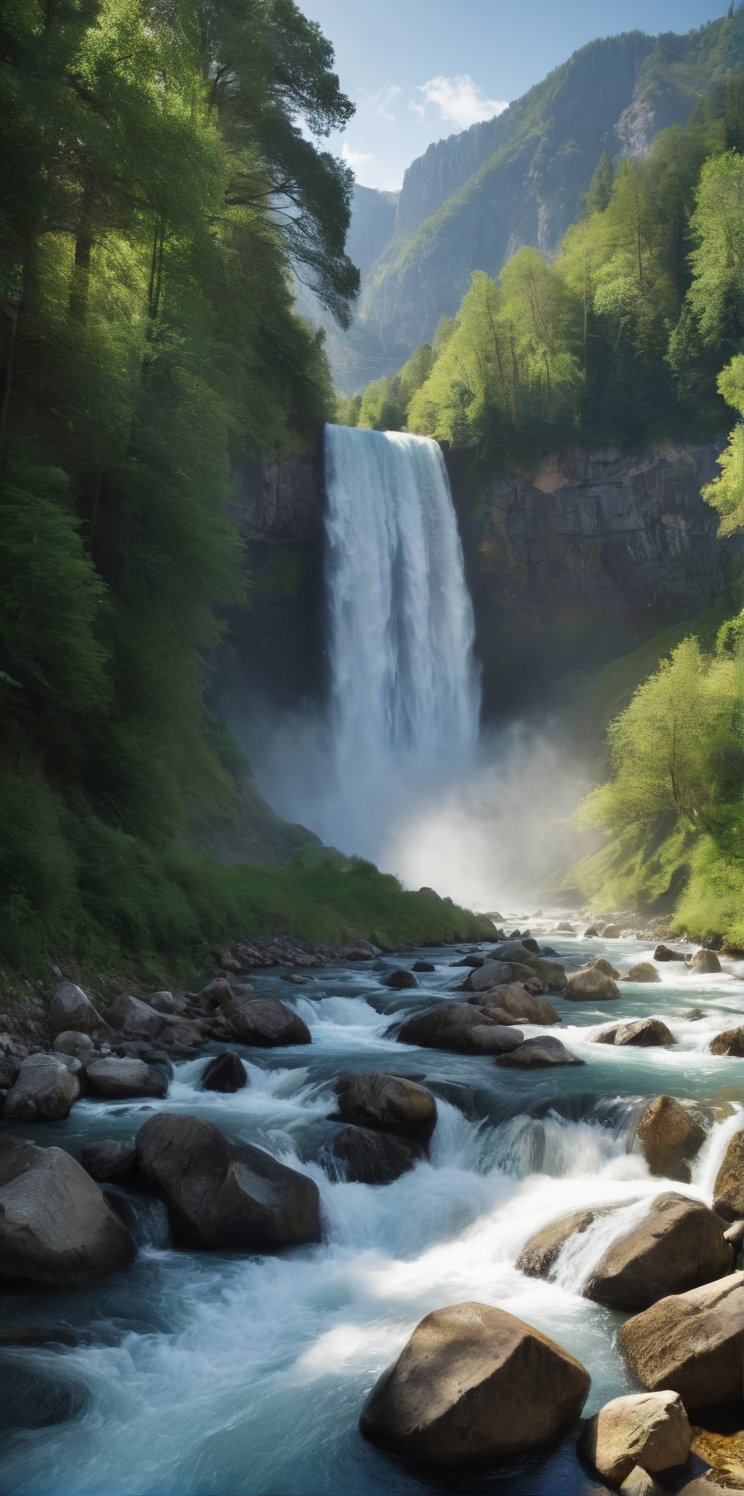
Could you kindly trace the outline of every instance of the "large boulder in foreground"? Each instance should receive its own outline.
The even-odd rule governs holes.
[[[709,1047],[712,1054],[744,1058],[744,1026],[726,1031],[715,1036]]]
[[[668,1390],[620,1396],[610,1401],[588,1422],[581,1439],[581,1452],[602,1476],[613,1485],[621,1485],[636,1465],[651,1475],[684,1466],[690,1451],[692,1433],[682,1400],[677,1392]]]
[[[705,1133],[701,1125],[679,1101],[664,1094],[652,1099],[643,1110],[636,1127],[636,1132],[651,1174],[676,1179],[689,1179],[688,1162],[697,1154],[705,1140]]]
[[[399,1042],[440,1049],[476,1054],[501,1054],[517,1048],[523,1041],[523,1034],[517,1029],[497,1024],[488,1015],[466,1003],[443,1002],[408,1019],[401,1028],[397,1036]]]
[[[683,1294],[667,1297],[627,1321],[618,1332],[620,1348],[632,1372],[641,1385],[650,1390],[670,1389],[678,1392],[688,1410],[722,1403],[740,1401],[742,1393],[742,1366],[744,1362],[744,1273],[737,1272]]]
[[[137,1163],[142,1176],[165,1199],[175,1240],[187,1245],[209,1249],[229,1248],[263,1251],[320,1240],[320,1205],[317,1187],[308,1177],[281,1164],[265,1151],[226,1134],[197,1116],[160,1114],[147,1121],[136,1136]]]
[[[18,1076],[5,1100],[4,1117],[26,1121],[47,1121],[60,1120],[68,1115],[73,1104],[80,1094],[80,1083],[60,1057],[38,1053],[29,1056],[22,1062]]]
[[[295,1011],[279,1000],[266,998],[234,1002],[225,1013],[229,1027],[234,1037],[244,1044],[260,1047],[273,1047],[310,1044],[311,1040],[310,1030],[304,1021]]]
[[[670,1191],[657,1197],[640,1223],[610,1246],[594,1269],[584,1291],[587,1297],[614,1308],[629,1310],[642,1308],[669,1294],[679,1293],[719,1278],[732,1270],[733,1250],[723,1234],[723,1224],[714,1212],[701,1203]]]
[[[377,1128],[428,1142],[436,1124],[437,1110],[435,1098],[429,1090],[412,1080],[380,1072],[343,1074],[335,1083],[339,1117],[366,1127]]]
[[[163,1098],[167,1094],[168,1080],[163,1071],[141,1059],[133,1058],[100,1058],[86,1065],[86,1077],[89,1087],[95,1095],[109,1099],[121,1099],[142,1097]]]
[[[136,1255],[133,1238],[104,1198],[103,1193],[77,1161],[61,1150],[3,1138],[0,1144],[0,1277],[12,1284],[34,1284],[52,1288],[63,1288],[83,1284],[127,1266]]]
[[[541,1035],[526,1040],[510,1052],[497,1056],[497,1064],[528,1069],[583,1065],[585,1062],[571,1053],[556,1036]]]
[[[340,1130],[334,1139],[331,1148],[331,1154],[343,1167],[343,1174],[347,1181],[375,1185],[392,1182],[426,1156],[425,1146],[414,1139],[397,1136],[356,1126],[349,1126]]]
[[[735,1134],[730,1141],[715,1180],[714,1191],[714,1207],[717,1212],[728,1220],[738,1220],[744,1218],[744,1130]]]
[[[670,1030],[661,1019],[648,1017],[612,1027],[595,1036],[595,1042],[620,1047],[648,1047],[669,1046],[676,1042]]]
[[[554,1443],[577,1420],[588,1394],[591,1378],[583,1365],[544,1334],[503,1310],[477,1303],[464,1303],[434,1311],[420,1322],[395,1363],[383,1374],[373,1389],[361,1414],[360,1427],[366,1439],[408,1459],[451,1466],[514,1455]]]
[[[619,999],[622,994],[614,979],[596,968],[590,968],[577,972],[568,979],[564,996],[571,1001],[591,1001],[599,1003]]]
[[[74,983],[66,982],[57,987],[50,1001],[47,1017],[48,1026],[53,1037],[65,1031],[74,1031],[90,1035],[96,1031],[106,1028],[106,1022],[82,989]]]

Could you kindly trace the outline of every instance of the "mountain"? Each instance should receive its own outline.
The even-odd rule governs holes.
[[[329,351],[340,390],[348,392],[398,367],[418,344],[431,338],[441,317],[455,313],[475,269],[495,274],[520,245],[530,244],[551,255],[580,210],[580,203],[602,154],[646,156],[656,132],[674,123],[684,123],[716,79],[744,67],[744,9],[683,36],[670,33],[654,38],[637,31],[588,44],[499,116],[430,146],[407,170],[393,220],[391,196],[357,188],[349,251],[363,273],[358,315],[350,335],[331,335]]]

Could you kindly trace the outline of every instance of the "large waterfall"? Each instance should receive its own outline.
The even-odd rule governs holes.
[[[479,677],[473,654],[474,618],[464,572],[463,555],[442,454],[436,441],[411,435],[329,426],[325,427],[326,515],[326,575],[330,685],[329,721],[337,819],[336,842],[350,849],[379,855],[389,820],[410,810],[412,797],[420,797],[467,771],[477,742],[480,702]]]

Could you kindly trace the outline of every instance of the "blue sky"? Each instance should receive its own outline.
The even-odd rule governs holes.
[[[345,91],[357,104],[357,114],[343,137],[332,140],[332,148],[348,158],[362,184],[391,190],[400,186],[405,167],[431,143],[495,113],[523,93],[579,47],[597,37],[638,28],[652,34],[667,31],[685,32],[725,13],[729,0],[299,0],[300,8],[319,24],[336,49],[336,67]]]

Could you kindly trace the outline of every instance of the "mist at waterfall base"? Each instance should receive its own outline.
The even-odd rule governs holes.
[[[313,829],[325,843],[372,860],[413,888],[426,884],[475,907],[525,900],[547,868],[568,863],[576,838],[567,821],[584,788],[584,777],[554,723],[523,722],[480,736],[480,679],[474,652],[475,628],[457,523],[439,444],[417,436],[329,426],[325,435],[327,645],[330,683],[327,711],[275,717],[254,712],[249,750],[260,789],[280,815]]]

